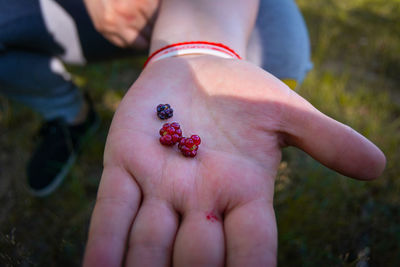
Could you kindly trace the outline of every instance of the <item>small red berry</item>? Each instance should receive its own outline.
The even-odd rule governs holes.
[[[194,142],[191,138],[187,138],[185,144],[187,147],[193,147],[194,143]]]
[[[187,138],[186,137],[182,137],[180,141],[179,145],[183,145],[181,146],[185,145],[186,140]]]
[[[161,128],[159,132],[161,136],[163,136],[167,134],[168,132],[164,129],[162,127],[162,130]]]
[[[172,140],[174,144],[178,142],[180,140],[181,136],[179,136],[179,135],[175,133],[175,134],[172,135]]]
[[[179,142],[178,147],[180,150],[182,146],[184,146],[186,138],[185,137],[181,137],[181,138]]]
[[[176,122],[173,122],[169,125],[172,127],[176,129],[180,129],[180,125]]]
[[[189,157],[194,157],[197,155],[197,151],[201,142],[201,141],[200,137],[196,135],[193,135],[189,138],[182,137],[182,138],[179,143],[178,147],[184,156]]]
[[[179,123],[175,122],[171,123],[165,123],[162,127],[159,132],[160,136],[160,143],[164,145],[171,146],[180,141],[182,137],[182,131],[181,131]]]
[[[160,139],[159,138],[161,144],[165,145],[170,146],[174,144],[171,135],[163,135],[165,136],[161,136]]]
[[[175,128],[171,127],[170,127],[166,130],[169,132],[167,133],[171,135],[175,134]]]
[[[163,124],[162,128],[164,129],[168,129],[170,126],[170,124],[168,123],[164,123],[166,124]]]
[[[197,135],[192,135],[191,138],[193,140],[194,144],[198,145],[196,146],[200,145],[201,141],[200,137]]]

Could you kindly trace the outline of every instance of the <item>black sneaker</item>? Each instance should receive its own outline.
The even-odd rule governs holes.
[[[100,121],[89,100],[90,107],[86,121],[76,126],[71,126],[66,123],[64,119],[56,119],[46,122],[42,127],[39,134],[41,140],[29,162],[27,171],[28,183],[31,193],[36,196],[42,197],[51,194],[62,182],[67,175],[73,164],[82,146],[85,142],[99,127]]]

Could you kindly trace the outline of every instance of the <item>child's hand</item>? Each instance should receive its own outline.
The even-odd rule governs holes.
[[[274,180],[281,157],[281,148],[291,144],[302,149],[324,164],[346,175],[361,179],[372,179],[380,176],[385,164],[385,157],[377,147],[353,130],[324,115],[274,77],[260,69],[244,61],[222,59],[209,56],[164,59],[149,65],[125,96],[116,113],[109,133],[105,153],[104,170],[92,219],[84,266],[120,266],[123,262],[128,266],[200,266],[272,266],[276,264],[277,234],[273,205]],[[159,130],[164,122],[156,117],[156,105],[169,103],[174,110],[174,117],[167,122],[176,121],[180,123],[185,137],[195,133],[203,139],[196,158],[184,158],[176,147],[165,147],[158,142]]]
[[[96,28],[103,36],[116,45],[122,47],[131,47],[141,49],[148,47],[155,17],[159,4],[159,0],[137,0],[133,1],[129,0],[84,0],[90,16]]]

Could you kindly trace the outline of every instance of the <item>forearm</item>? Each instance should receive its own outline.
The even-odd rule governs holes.
[[[254,25],[258,9],[258,0],[191,0],[163,0],[158,15],[153,32],[150,50],[151,53],[164,46],[169,44],[187,41],[206,41],[223,43],[233,49],[244,58],[248,40]]]

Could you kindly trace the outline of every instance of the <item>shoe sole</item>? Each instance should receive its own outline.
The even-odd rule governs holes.
[[[66,177],[74,164],[79,154],[86,142],[89,137],[93,135],[98,129],[100,125],[101,121],[98,115],[94,123],[89,129],[82,139],[80,143],[78,150],[77,148],[78,153],[73,153],[70,157],[65,165],[60,172],[53,181],[52,183],[51,183],[46,187],[40,190],[33,190],[30,188],[29,190],[31,194],[37,197],[45,197],[51,194],[52,193],[59,187]]]

